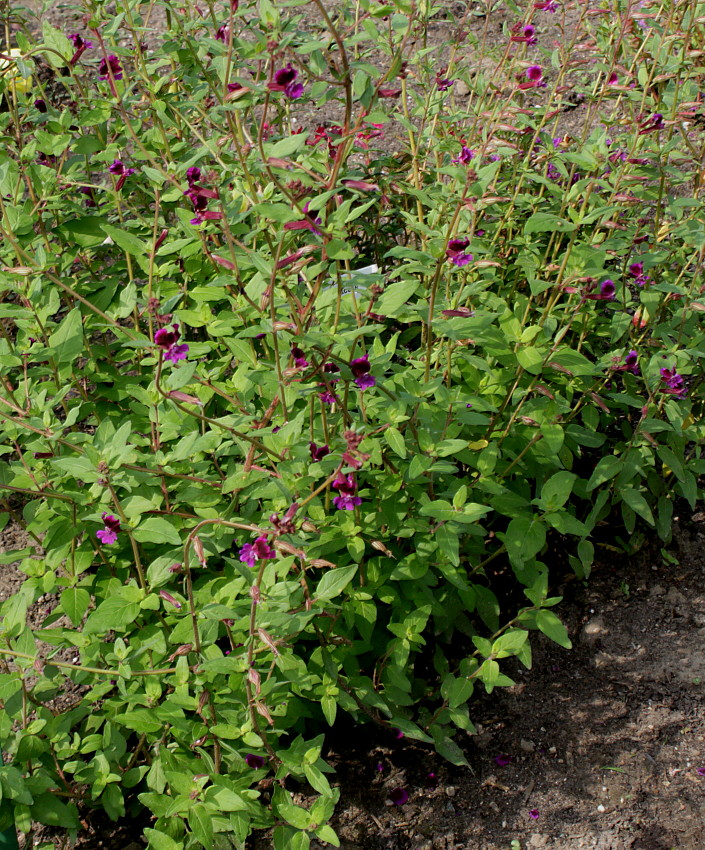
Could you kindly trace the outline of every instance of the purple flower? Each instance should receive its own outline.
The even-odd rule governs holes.
[[[357,506],[362,505],[362,499],[356,495],[357,491],[357,486],[353,474],[344,475],[340,471],[331,485],[334,489],[338,490],[339,495],[333,499],[334,506],[340,510],[352,510]]]
[[[466,265],[471,262],[473,258],[473,254],[463,251],[469,244],[469,239],[465,238],[457,238],[449,240],[446,250],[446,255],[454,265],[461,267]]]
[[[318,462],[330,453],[330,450],[327,444],[325,444],[319,447],[313,442],[309,442],[309,447],[311,458],[313,462]]]
[[[535,808],[532,809],[528,811],[529,817],[535,820],[539,818],[539,810]]]
[[[625,358],[625,364],[626,369],[630,371],[635,375],[640,375],[640,370],[638,364],[638,354],[634,349],[628,352]]]
[[[607,279],[600,284],[600,294],[601,298],[608,300],[612,300],[615,296],[616,289],[614,284],[611,279]]]
[[[295,82],[298,76],[298,71],[289,63],[287,66],[275,72],[273,79],[267,86],[272,91],[284,92],[286,96],[292,99],[298,99],[303,93],[303,85]]]
[[[426,776],[426,781],[425,783],[427,787],[436,787],[438,783],[438,777],[436,773],[432,771],[429,771]]]
[[[99,69],[99,79],[104,80],[109,79],[111,75],[116,80],[121,80],[123,76],[123,69],[117,56],[110,54],[107,58],[102,60]]]
[[[370,367],[367,353],[363,356],[352,360],[350,366],[353,376],[355,384],[362,390],[372,387],[376,383],[375,379],[370,373]]]
[[[501,767],[506,766],[512,762],[512,756],[505,754],[499,754],[494,759],[495,763]]]
[[[103,544],[108,545],[115,543],[117,540],[117,533],[120,531],[121,527],[120,521],[114,516],[105,512],[104,511],[102,518],[105,528],[96,532],[96,535]]]
[[[177,600],[168,592],[164,590],[159,590],[159,596],[167,602],[168,602],[178,609],[182,608],[182,603]]]
[[[219,40],[226,44],[229,39],[230,28],[227,24],[223,24],[217,29],[215,36],[216,40]]]
[[[532,65],[527,68],[525,74],[528,79],[533,82],[540,82],[543,77],[543,72],[541,66],[537,65]]]
[[[705,776],[705,768],[703,767],[699,767],[701,768],[696,768],[696,773],[700,776]]]
[[[244,563],[248,564],[250,567],[254,567],[257,560],[261,560],[274,558],[276,554],[275,550],[267,544],[267,536],[260,536],[252,543],[244,544],[239,553],[239,560]]]
[[[435,80],[438,91],[447,91],[453,84],[454,80],[447,78],[442,78],[439,72],[436,76],[436,80]]]
[[[643,262],[636,262],[629,265],[628,270],[629,274],[635,279],[634,281],[639,287],[643,286],[651,280],[643,271]]]
[[[43,99],[39,98],[34,101],[34,106],[39,112],[43,114],[47,112],[48,110],[46,102]]]
[[[683,375],[678,374],[675,367],[671,368],[660,368],[661,379],[666,385],[667,389],[664,391],[682,398],[688,393],[684,385]]]
[[[307,229],[317,235],[323,235],[316,225],[321,225],[321,217],[314,217],[313,214],[308,212],[309,206],[308,202],[303,206],[302,210],[305,214],[305,218],[297,221],[286,222],[284,225],[284,230],[298,230]]]
[[[180,337],[180,333],[178,324],[174,323],[171,330],[164,328],[158,330],[155,334],[154,340],[157,346],[163,350],[164,359],[176,363],[181,360],[186,358],[189,348],[188,344],[177,344]]]
[[[473,259],[473,255],[470,253],[459,253],[451,258],[451,262],[458,267],[462,267],[470,263]]]
[[[405,804],[409,800],[409,795],[407,791],[402,787],[398,787],[391,790],[389,796],[391,802],[395,805],[400,806]]]
[[[475,156],[475,152],[464,145],[462,145],[460,154],[456,158],[451,161],[454,163],[468,164]]]
[[[198,183],[201,178],[201,170],[198,166],[194,166],[187,169],[186,178],[190,188],[193,188],[194,184]]]
[[[245,755],[245,761],[248,767],[255,769],[259,769],[263,767],[265,763],[265,760],[263,756],[249,753]]]
[[[294,363],[296,367],[301,368],[306,368],[310,363],[306,360],[305,353],[301,348],[292,345],[291,351],[291,355],[294,359]]]
[[[69,39],[73,44],[76,49],[88,49],[93,47],[93,42],[84,39],[81,35],[75,33],[68,36]]]

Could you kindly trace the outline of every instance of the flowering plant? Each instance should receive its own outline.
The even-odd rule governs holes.
[[[243,847],[252,831],[270,829],[276,850],[339,842],[330,822],[339,793],[322,754],[325,731],[342,712],[434,747],[445,758],[463,765],[474,691],[512,685],[510,657],[529,668],[537,630],[567,649],[571,639],[554,610],[565,569],[586,580],[601,542],[632,549],[649,529],[668,542],[674,505],[695,504],[703,471],[703,222],[699,150],[688,129],[700,105],[694,26],[659,73],[676,16],[647,36],[630,29],[633,6],[617,4],[610,19],[581,12],[574,36],[559,39],[551,63],[540,64],[539,42],[551,26],[566,34],[565,9],[553,1],[530,4],[508,33],[492,72],[476,68],[465,39],[481,54],[490,50],[468,12],[449,44],[427,48],[418,35],[437,8],[404,3],[319,3],[304,32],[297,6],[261,2],[169,8],[170,30],[143,44],[147,24],[127,2],[112,19],[105,4],[91,4],[84,29],[68,36],[46,24],[39,43],[18,32],[21,55],[7,75],[0,171],[0,205],[2,521],[23,526],[32,544],[10,555],[25,576],[21,589],[1,606],[4,716],[0,773],[20,830],[42,820],[75,831],[85,810],[100,806],[114,820],[144,808],[152,814],[145,836],[153,848]],[[311,788],[306,806],[294,804],[289,777]],[[585,117],[579,133],[562,124],[574,109]],[[52,702],[61,689],[76,697],[66,711]],[[396,787],[387,799],[404,806],[409,792]],[[54,68],[54,80],[33,72],[41,60]],[[590,74],[571,58],[587,50]],[[51,604],[26,618],[41,595]],[[23,93],[15,73],[37,84]]]

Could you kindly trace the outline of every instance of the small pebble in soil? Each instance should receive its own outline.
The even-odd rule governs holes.
[[[448,786],[445,788],[445,792],[446,796],[451,797],[451,798],[455,796],[457,792],[457,790],[455,786]]]
[[[597,811],[601,813],[604,813],[606,810],[604,805],[600,804],[597,807]]]

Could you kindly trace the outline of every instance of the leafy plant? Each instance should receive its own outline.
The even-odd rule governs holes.
[[[155,820],[144,833],[152,849],[242,847],[253,830],[272,828],[275,848],[307,848],[312,838],[338,846],[330,821],[338,795],[323,757],[324,731],[342,712],[427,743],[456,765],[466,763],[456,732],[472,734],[472,692],[513,684],[500,662],[514,656],[531,667],[530,632],[539,630],[566,649],[571,645],[550,591],[552,567],[565,556],[580,580],[589,577],[596,544],[652,528],[667,542],[676,498],[695,504],[702,471],[703,227],[699,174],[700,6],[671,4],[660,15],[616,0],[607,16],[583,8],[572,32],[553,0],[516,9],[493,69],[474,72],[474,56],[489,56],[488,29],[467,33],[467,15],[445,44],[427,45],[428,23],[444,9],[429,3],[250,4],[167,9],[167,31],[157,35],[142,4],[122,0],[116,16],[91,3],[85,33],[63,34],[45,21],[41,39],[17,32],[17,51],[2,75],[0,179],[2,246],[0,346],[3,516],[24,525],[35,546],[2,556],[27,577],[2,608],[2,792],[12,800],[17,828],[27,832],[33,820],[77,831],[79,806],[102,807],[112,819],[147,808]],[[537,29],[553,25],[564,35],[552,53],[533,46]],[[566,134],[561,121],[574,107],[584,111],[583,128]],[[43,594],[54,600],[35,623],[26,614]],[[316,793],[307,808],[291,792],[300,782]]]

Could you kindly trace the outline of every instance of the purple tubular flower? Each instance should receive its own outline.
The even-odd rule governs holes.
[[[470,263],[473,259],[473,255],[470,253],[459,253],[451,258],[451,262],[458,267],[462,267]]]
[[[318,462],[331,453],[329,447],[326,443],[319,448],[314,442],[310,442],[309,447],[311,458],[313,462]]]
[[[93,43],[89,41],[84,39],[81,35],[75,33],[68,36],[69,40],[71,40],[73,44],[76,49],[88,49],[93,47]]]
[[[611,279],[607,279],[600,284],[600,298],[606,300],[613,300],[615,296],[616,289],[614,284]]]
[[[245,761],[248,767],[252,769],[259,769],[263,767],[265,763],[265,759],[262,756],[249,753],[245,755]]]
[[[351,361],[350,365],[356,385],[363,390],[374,386],[376,382],[374,377],[370,373],[370,367],[368,357],[365,353],[364,357],[357,358]]]
[[[634,350],[630,350],[625,358],[625,367],[634,374],[639,376],[640,370],[638,364],[638,353]]]
[[[402,787],[398,787],[391,790],[389,797],[393,804],[399,806],[403,805],[409,800],[409,795],[407,791]]]
[[[460,154],[456,158],[451,161],[455,164],[459,163],[462,164],[468,164],[475,157],[475,152],[464,145],[462,145]]]
[[[675,367],[669,368],[661,368],[660,371],[661,379],[672,394],[685,395],[684,381],[683,376],[679,374]]]
[[[262,560],[274,558],[276,554],[275,550],[269,546],[266,536],[260,536],[252,543],[244,544],[239,553],[239,560],[254,568],[256,560]]]
[[[532,809],[528,811],[529,817],[535,820],[539,818],[539,810],[535,808]]]
[[[107,58],[102,60],[99,69],[99,79],[104,80],[109,79],[111,75],[116,80],[121,80],[123,76],[123,69],[117,56],[110,54]]]
[[[527,78],[533,82],[540,82],[543,77],[543,72],[541,66],[537,65],[532,65],[527,68],[525,73]]]
[[[273,79],[267,86],[272,91],[284,92],[286,96],[292,99],[298,99],[303,93],[303,84],[295,82],[298,76],[298,71],[289,63],[287,66],[275,72]]]
[[[362,505],[362,499],[356,495],[357,491],[357,486],[353,474],[344,475],[340,471],[331,485],[334,489],[338,490],[339,495],[333,499],[334,506],[340,510],[352,510],[357,506]]]
[[[102,515],[102,519],[105,527],[101,530],[97,531],[96,535],[103,544],[108,545],[115,543],[117,540],[117,533],[120,531],[121,527],[120,521],[114,516],[105,512]]]
[[[168,592],[164,590],[159,590],[159,596],[167,602],[168,602],[176,608],[179,609],[182,607],[182,603],[177,600]]]
[[[439,73],[436,77],[436,86],[439,91],[447,91],[453,84],[454,80],[447,78],[442,78]]]
[[[201,169],[196,166],[188,168],[186,174],[186,178],[190,188],[193,188],[194,184],[200,181],[201,177]]]
[[[164,359],[176,363],[181,360],[186,358],[189,347],[187,344],[177,344],[180,337],[180,333],[178,324],[174,323],[171,330],[164,328],[158,330],[155,334],[154,340],[157,346],[163,350]]]
[[[295,366],[302,368],[309,366],[309,362],[306,360],[305,353],[301,348],[292,345],[291,352],[291,356],[293,357]]]

